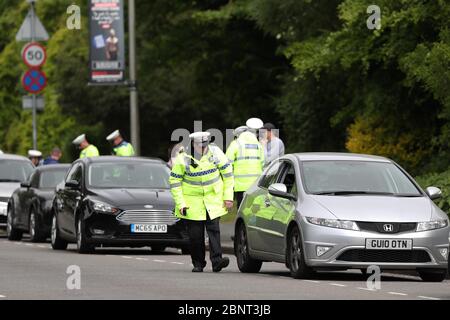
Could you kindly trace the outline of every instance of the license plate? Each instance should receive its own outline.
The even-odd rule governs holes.
[[[134,233],[167,233],[167,225],[163,225],[143,224],[132,224],[131,227],[131,232]]]
[[[395,250],[412,250],[413,244],[413,240],[411,239],[366,239],[366,249],[374,249]]]

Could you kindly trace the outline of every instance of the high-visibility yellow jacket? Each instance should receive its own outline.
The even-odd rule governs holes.
[[[264,166],[264,149],[254,134],[250,132],[244,132],[235,140],[230,144],[226,152],[226,155],[232,163],[235,182],[234,191],[237,192],[246,192],[250,187],[261,174]]]
[[[214,145],[210,145],[206,154],[198,161],[184,152],[180,153],[177,157],[173,166],[169,180],[171,191],[176,205],[175,212],[177,217],[191,220],[204,221],[207,217],[207,211],[211,220],[226,214],[227,210],[224,206],[224,200],[232,201],[234,180],[231,166],[227,158],[220,148]],[[180,215],[179,209],[187,206],[187,216]],[[192,159],[198,165],[195,169],[191,164]]]
[[[134,148],[133,147],[129,142],[123,141],[121,143],[113,148],[113,154],[117,156],[121,156],[125,157],[130,156],[134,156],[135,154]]]
[[[80,152],[80,160],[81,158],[90,157],[94,157],[99,156],[99,152],[97,148],[97,147],[93,146],[95,145],[90,144]]]

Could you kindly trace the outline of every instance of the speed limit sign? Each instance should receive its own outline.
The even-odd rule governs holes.
[[[28,67],[33,68],[38,68],[42,66],[45,62],[46,60],[46,52],[45,47],[38,43],[29,43],[23,48],[22,52],[22,56],[23,60]]]

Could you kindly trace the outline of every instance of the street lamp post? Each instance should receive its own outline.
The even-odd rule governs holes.
[[[129,73],[130,105],[130,121],[131,141],[135,149],[136,155],[140,155],[140,128],[139,117],[138,96],[138,92],[136,82],[136,46],[135,23],[136,14],[135,7],[135,0],[129,0],[128,4],[129,18],[129,66],[130,70]]]

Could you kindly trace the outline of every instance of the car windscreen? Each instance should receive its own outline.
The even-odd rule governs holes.
[[[87,182],[90,187],[97,188],[139,188],[162,189],[169,189],[169,183],[168,181],[170,172],[166,166],[160,164],[139,162],[118,162],[114,163],[96,163],[89,165]]]
[[[34,169],[32,164],[26,161],[9,159],[0,159],[0,182],[25,182],[33,171]]]
[[[61,170],[54,170],[41,172],[39,184],[39,188],[44,189],[54,189],[60,182],[64,180],[67,171],[68,170],[65,169]]]
[[[308,193],[317,194],[341,195],[350,194],[380,194],[404,196],[421,196],[420,191],[412,182],[395,164],[387,162],[357,161],[305,161],[302,166],[305,188]]]

